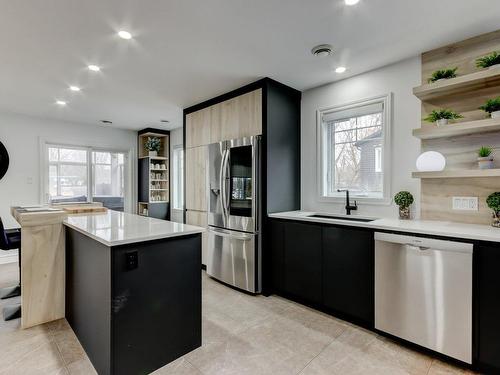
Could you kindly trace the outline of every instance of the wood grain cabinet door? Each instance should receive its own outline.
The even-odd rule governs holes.
[[[186,224],[194,225],[200,227],[207,228],[207,211],[198,211],[186,210]],[[208,240],[208,232],[204,232],[202,235],[202,264],[206,265],[207,248]]]
[[[210,142],[211,113],[211,107],[209,107],[186,115],[186,148],[197,147],[209,144]]]
[[[185,204],[186,210],[207,211],[206,192],[206,175],[207,151],[207,146],[200,146],[186,149],[186,199]]]
[[[259,89],[226,101],[222,102],[220,106],[220,132],[221,140],[226,140],[245,137],[262,134],[262,90]]]

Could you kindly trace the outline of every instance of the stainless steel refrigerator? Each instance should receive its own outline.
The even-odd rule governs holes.
[[[208,193],[208,244],[206,265],[208,275],[235,287],[253,293],[261,293],[261,265],[259,228],[260,222],[259,202],[260,180],[260,136],[254,136],[240,139],[236,139],[215,143],[208,146]]]

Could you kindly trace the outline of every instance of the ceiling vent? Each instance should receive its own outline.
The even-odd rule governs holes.
[[[333,52],[333,48],[331,45],[327,44],[322,44],[313,48],[311,51],[312,54],[319,57],[326,57],[332,54]]]

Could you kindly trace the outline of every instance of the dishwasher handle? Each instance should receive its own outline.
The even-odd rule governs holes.
[[[410,235],[404,235],[380,232],[375,232],[375,241],[380,241],[402,245],[406,245],[413,248],[417,248],[422,251],[429,250],[447,251],[473,254],[473,243],[468,243],[429,238],[418,237]]]

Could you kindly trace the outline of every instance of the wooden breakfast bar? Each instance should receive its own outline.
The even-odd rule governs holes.
[[[63,221],[68,215],[63,209],[26,207],[11,207],[11,214],[21,226],[21,262],[20,266],[21,274],[21,325],[23,329],[65,317],[65,234]]]

